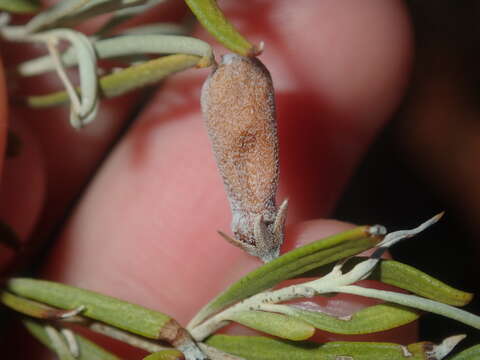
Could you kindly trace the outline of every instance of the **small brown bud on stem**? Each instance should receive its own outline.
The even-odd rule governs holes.
[[[233,54],[224,55],[221,62],[203,85],[201,99],[202,109],[218,167],[224,182],[232,213],[232,228],[234,239],[222,234],[228,241],[267,262],[277,257],[282,243],[287,206],[287,200],[277,209],[275,202],[279,175],[279,151],[273,87],[269,72],[258,59],[245,57]]]

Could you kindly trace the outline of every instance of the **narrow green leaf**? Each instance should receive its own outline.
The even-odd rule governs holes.
[[[197,65],[202,58],[197,56],[187,55],[171,55],[152,60],[142,64],[133,66],[117,72],[101,77],[99,82],[101,90],[101,95],[108,98],[118,96],[142,87],[153,84],[172,74],[189,68]],[[68,102],[68,97],[65,91],[61,91],[45,95],[27,97],[27,105],[34,107],[49,107],[59,105]]]
[[[312,311],[299,308],[294,306],[282,305],[275,305],[271,308],[278,308],[278,312],[303,320],[321,330],[339,334],[365,334],[383,331],[398,327],[412,322],[418,319],[419,313],[411,309],[397,305],[391,304],[380,304],[365,308],[347,317],[340,318],[317,311]]]
[[[411,266],[392,260],[382,260],[379,265],[371,276],[371,278],[377,279],[383,282],[412,292],[418,295],[437,301],[454,306],[462,306],[467,304],[473,299],[473,294],[455,289]]]
[[[44,305],[12,294],[5,291],[0,292],[0,302],[11,309],[26,315],[37,318],[41,318],[46,319],[51,318],[52,314],[52,308]]]
[[[27,298],[63,309],[72,310],[85,305],[85,309],[81,315],[90,318],[101,321],[121,329],[149,338],[157,339],[162,337],[162,332],[167,326],[171,326],[174,320],[167,315],[132,304],[104,295],[89,291],[57,283],[47,281],[24,278],[13,278],[7,282],[7,288],[14,293]]]
[[[449,360],[471,360],[480,359],[480,344],[471,347],[449,358]]]
[[[88,340],[83,337],[79,335],[75,334],[75,338],[80,349],[79,356],[75,360],[119,360],[121,359],[114,355]],[[43,325],[35,321],[28,319],[24,319],[23,322],[29,332],[43,344],[53,350],[54,350],[48,335]]]
[[[282,338],[296,341],[305,340],[311,337],[315,332],[315,328],[311,325],[302,320],[298,320],[292,317],[279,314],[261,311],[241,311],[233,314],[229,317],[229,319],[248,327],[272,335]]]
[[[427,360],[426,350],[433,348],[431,343],[417,343],[406,346],[390,343],[358,342],[331,342],[323,344],[319,344],[311,342],[293,342],[264,337],[242,336],[214,335],[207,340],[206,343],[221,350],[244,358],[248,360],[309,360],[313,359],[326,360],[348,359],[361,360]]]
[[[26,104],[31,107],[38,108],[50,107],[65,104],[69,102],[68,94],[64,91],[54,92],[49,94],[43,95],[39,95],[27,96],[25,99]]]
[[[105,76],[100,79],[100,85],[104,97],[115,97],[142,87],[154,84],[170,75],[187,69],[196,66],[203,58],[192,55],[177,54],[158,58],[142,64],[130,67],[112,74]]]
[[[149,355],[142,359],[145,360],[183,360],[184,358],[183,354],[179,351],[175,350],[165,350],[157,352],[156,352]]]
[[[0,0],[0,10],[12,13],[16,13],[23,14],[37,12],[40,8],[40,3],[36,0]]]
[[[242,36],[226,18],[218,6],[216,0],[185,0],[185,1],[204,28],[218,40],[222,44],[227,48],[234,52],[244,56],[256,56],[261,50],[250,43]]]
[[[289,252],[251,272],[235,283],[205,306],[195,317],[189,324],[189,328],[196,326],[210,315],[236,302],[274,286],[284,280],[289,279],[318,267],[361,252],[374,246],[382,239],[368,234],[368,226],[362,226],[326,238],[312,243]]]

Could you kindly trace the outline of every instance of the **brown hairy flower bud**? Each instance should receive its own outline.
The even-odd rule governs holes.
[[[258,59],[245,57],[233,54],[227,54],[222,57],[222,61],[205,82],[202,89],[201,104],[217,165],[224,182],[232,213],[232,223],[233,239],[221,233],[228,241],[267,262],[277,257],[282,243],[287,206],[287,200],[277,209],[275,202],[279,176],[279,151],[273,87],[269,72]]]

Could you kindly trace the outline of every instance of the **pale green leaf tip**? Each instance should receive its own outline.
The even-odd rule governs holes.
[[[432,351],[427,353],[431,358],[436,359],[442,359],[446,356],[455,348],[457,344],[463,340],[466,336],[467,335],[461,334],[459,335],[451,336],[443,340],[441,344],[435,345],[434,345]]]

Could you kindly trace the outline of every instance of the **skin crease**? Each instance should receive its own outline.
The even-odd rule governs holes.
[[[107,158],[82,197],[46,263],[43,277],[98,291],[168,313],[185,324],[200,307],[234,281],[261,263],[226,243],[214,230],[229,230],[230,214],[221,179],[218,174],[200,113],[199,90],[208,70],[191,70],[172,77],[144,110],[136,123]],[[377,131],[388,119],[402,96],[408,75],[411,52],[410,28],[407,16],[400,1],[364,0],[361,5],[355,0],[317,2],[305,0],[296,2],[293,13],[291,1],[220,3],[228,17],[238,22],[240,31],[252,41],[265,40],[266,48],[261,60],[270,70],[275,84],[280,137],[281,189],[276,201],[289,197],[290,205],[285,250],[342,230],[349,225],[328,220],[303,221],[328,215],[349,177]],[[34,131],[44,145],[54,138],[59,153],[63,142],[71,141],[54,135],[55,125],[64,128],[66,117],[58,111],[50,120],[51,132]],[[369,338],[407,343],[414,341],[414,330],[403,328],[386,338],[378,334]],[[63,174],[65,162],[57,163],[48,157],[54,154],[46,152],[44,161],[51,164],[51,171]],[[351,296],[337,303],[345,312],[355,307]],[[111,112],[117,102],[112,101],[101,111]],[[68,145],[80,155],[82,143]],[[203,31],[196,34],[214,43]],[[135,359],[135,355],[122,353],[124,358]],[[108,130],[100,136],[111,136],[112,130]],[[225,53],[224,49],[216,48],[217,55]],[[101,146],[96,156],[106,150]],[[28,168],[33,174],[39,170]]]

